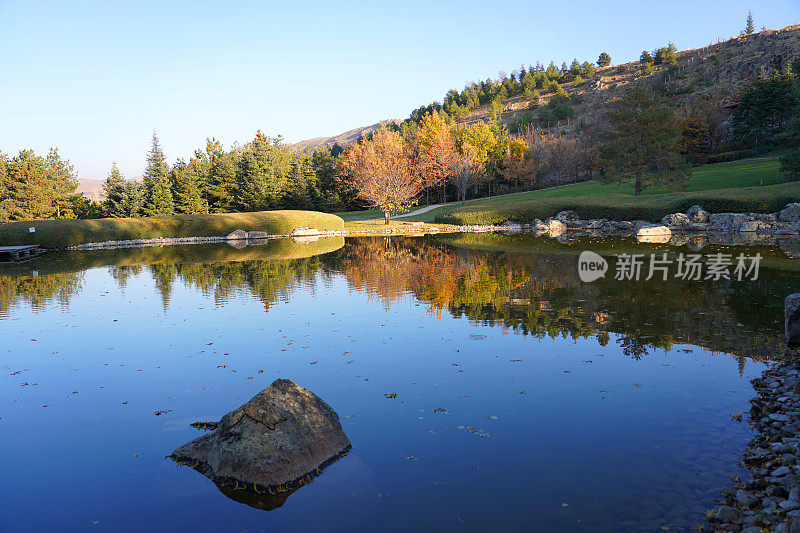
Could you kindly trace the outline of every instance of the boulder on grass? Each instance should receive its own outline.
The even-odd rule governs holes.
[[[248,238],[248,234],[245,230],[238,229],[231,232],[225,236],[226,240],[245,240]]]
[[[687,210],[686,214],[690,221],[694,223],[706,223],[709,221],[710,213],[698,205],[694,205]]]
[[[255,240],[266,239],[270,238],[270,234],[266,232],[262,231],[249,231],[251,232],[247,232],[247,238],[250,240]]]
[[[662,224],[672,229],[682,229],[688,225],[692,222],[690,218],[685,214],[681,213],[675,213],[664,216],[662,220]]]
[[[278,379],[242,406],[223,416],[210,432],[176,448],[170,457],[177,462],[190,465],[210,478],[219,486],[251,490],[257,493],[280,494],[290,493],[309,481],[327,465],[348,451],[351,445],[341,426],[337,414],[319,397],[288,379]]]

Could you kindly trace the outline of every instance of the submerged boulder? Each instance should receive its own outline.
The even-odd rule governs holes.
[[[319,397],[288,379],[278,379],[242,406],[223,416],[212,431],[176,448],[170,457],[177,462],[190,465],[214,480],[217,484],[249,489],[270,494],[289,493],[307,482],[324,467],[348,451],[351,445],[341,426],[337,414]]]
[[[800,347],[800,293],[795,293],[788,296],[785,300],[785,332],[787,345],[791,348],[795,348]]]

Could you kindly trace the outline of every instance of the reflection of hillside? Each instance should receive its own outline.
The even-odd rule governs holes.
[[[472,249],[454,248],[423,239],[361,239],[350,241],[344,250],[341,268],[353,285],[389,303],[409,292],[428,304],[431,312],[440,313],[444,308],[455,316],[463,316],[480,323],[504,326],[524,334],[539,336],[597,337],[602,342],[607,342],[609,332],[618,333],[626,353],[639,358],[651,348],[668,348],[675,342],[693,343],[714,350],[762,358],[779,354],[782,346],[781,310],[774,302],[782,303],[783,295],[798,289],[798,282],[790,272],[768,269],[762,271],[761,281],[741,283],[658,281],[647,282],[603,280],[588,285],[579,281],[576,268],[577,254],[587,247],[571,248],[562,244],[543,253],[531,247],[528,254],[498,251],[496,235],[484,235],[494,251],[479,251],[481,235],[467,235]]]

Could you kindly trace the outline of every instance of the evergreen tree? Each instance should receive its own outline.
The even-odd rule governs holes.
[[[626,90],[616,109],[607,113],[610,129],[600,147],[601,160],[605,165],[605,172],[601,180],[606,183],[621,182],[632,179],[636,197],[651,185],[676,186],[683,185],[691,174],[691,169],[680,153],[681,133],[674,110],[666,106],[645,87],[638,85]]]
[[[611,58],[609,54],[605,52],[602,52],[599,56],[598,60],[597,61],[597,65],[600,67],[606,67],[610,65],[611,63]]]
[[[645,50],[644,52],[643,50],[640,56],[640,61],[642,64],[649,63],[653,63],[653,58],[649,52]]]
[[[6,222],[11,220],[11,215],[13,211],[13,205],[11,197],[10,179],[8,173],[8,158],[4,153],[0,152],[0,223]]]
[[[138,182],[131,180],[126,180],[122,186],[120,202],[118,208],[118,217],[136,217],[140,216],[144,213],[145,199],[145,191],[143,186]]]
[[[145,201],[144,212],[147,216],[173,215],[175,211],[168,166],[163,152],[160,147],[158,137],[154,132],[150,151],[147,157],[147,165],[144,172]]]
[[[246,146],[236,170],[238,207],[247,211],[254,211],[272,209],[280,206],[287,189],[287,179],[291,169],[291,155],[289,150],[280,146],[280,141],[270,139],[258,131],[254,140]]]
[[[208,168],[205,182],[204,195],[209,206],[210,212],[215,213],[232,212],[237,202],[237,180],[236,175],[237,155],[234,151],[225,153],[220,142],[212,138],[206,140],[206,147],[205,151],[208,162]]]
[[[751,11],[748,11],[748,14],[746,22],[746,26],[743,33],[747,35],[754,33],[755,29],[754,23],[754,19],[752,15]]]
[[[188,165],[181,159],[174,165],[171,174],[171,179],[175,193],[175,207],[178,212],[192,214],[208,212],[208,205],[203,195],[202,187],[203,181],[203,174],[202,161],[196,158],[192,158]]]
[[[766,145],[772,141],[774,136],[786,130],[800,103],[800,86],[797,81],[797,76],[791,68],[791,64],[787,64],[786,68],[781,71],[773,71],[769,76],[762,68],[757,78],[750,88],[744,92],[734,113],[733,120],[734,130],[737,137],[748,144],[762,146]]]
[[[69,162],[60,158],[57,150],[51,149],[46,158],[37,155],[31,150],[21,150],[17,156],[5,162],[2,188],[6,191],[5,198],[0,198],[3,204],[3,216],[10,220],[36,220],[41,219],[74,217],[71,207],[77,184],[72,167]]]
[[[104,195],[105,197],[102,204],[105,215],[109,217],[123,217],[130,215],[124,212],[121,206],[123,199],[125,184],[124,178],[117,166],[115,160],[103,185]]]
[[[74,214],[71,209],[74,199],[72,198],[77,188],[78,184],[73,167],[67,160],[61,158],[56,148],[51,148],[45,160],[46,176],[46,195],[50,197],[53,214],[56,218],[74,218]]]

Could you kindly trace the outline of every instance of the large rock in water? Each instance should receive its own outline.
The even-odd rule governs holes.
[[[788,296],[785,300],[785,332],[787,345],[791,348],[795,348],[800,347],[800,293],[795,293]]]
[[[325,466],[349,450],[351,445],[341,426],[338,416],[324,401],[308,390],[287,379],[278,379],[242,406],[224,416],[212,431],[175,449],[170,457],[180,463],[188,464],[207,475],[217,484],[250,489],[267,494],[288,493],[307,482]]]

